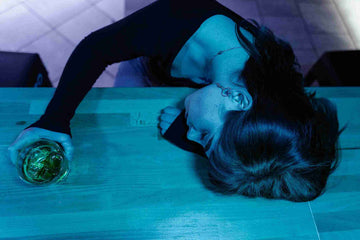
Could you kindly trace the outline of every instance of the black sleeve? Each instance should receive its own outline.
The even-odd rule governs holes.
[[[129,15],[125,18],[89,34],[75,48],[67,62],[60,79],[59,84],[45,112],[40,119],[26,128],[35,127],[43,128],[49,130],[68,134],[72,137],[70,126],[70,121],[73,117],[78,106],[107,66],[117,62],[125,61],[131,59],[141,56],[146,56],[153,57],[166,55],[170,48],[172,48],[172,39],[179,38],[176,28],[170,28],[169,26],[180,24],[182,20],[179,16],[185,14],[186,7],[184,6],[178,16],[174,14],[182,3],[180,0],[159,0]]]
[[[77,108],[98,78],[109,65],[143,56],[152,57],[169,63],[186,41],[198,28],[203,21],[212,15],[219,13],[235,17],[235,15],[214,0],[157,0],[151,4],[116,22],[89,34],[78,44],[67,61],[56,90],[44,113],[38,121],[25,128],[37,127],[68,134],[72,138],[70,126],[70,121],[73,117]],[[201,145],[186,139],[187,128],[184,111],[173,123],[165,134],[166,139],[185,150],[197,153],[206,157]]]
[[[206,158],[208,158],[207,157],[203,148],[202,145],[198,144],[197,142],[191,141],[187,139],[187,135],[188,127],[186,123],[185,113],[184,109],[179,116],[178,116],[165,133],[164,136],[165,139],[174,144],[180,148],[184,149],[184,150],[196,153]]]

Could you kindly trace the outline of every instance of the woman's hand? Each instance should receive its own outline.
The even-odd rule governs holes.
[[[161,114],[159,119],[159,126],[161,130],[161,133],[163,136],[170,126],[180,114],[182,111],[183,110],[173,107],[169,106],[161,110]]]
[[[40,138],[44,138],[58,142],[64,147],[66,157],[70,161],[72,160],[74,148],[73,146],[71,137],[67,134],[56,132],[41,128],[33,127],[24,130],[20,133],[16,139],[8,148],[8,154],[11,161],[15,166],[18,155],[20,149],[32,143],[37,142]]]

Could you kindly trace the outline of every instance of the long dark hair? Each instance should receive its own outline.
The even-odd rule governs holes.
[[[240,43],[248,52],[250,56],[239,78],[244,80],[246,88],[253,98],[253,103],[251,109],[247,111],[229,111],[226,116],[223,128],[216,146],[209,157],[209,179],[212,184],[211,189],[222,194],[231,194],[235,193],[249,197],[263,197],[271,199],[283,199],[295,202],[302,202],[312,200],[324,193],[328,177],[337,167],[339,163],[338,150],[338,137],[345,130],[346,126],[338,132],[339,126],[336,106],[326,98],[315,98],[316,92],[309,93],[305,92],[303,76],[300,70],[300,66],[289,43],[274,36],[271,30],[253,20],[254,25],[244,19],[237,27],[237,35]],[[240,32],[239,25],[252,33],[255,39],[255,45],[251,44]]]

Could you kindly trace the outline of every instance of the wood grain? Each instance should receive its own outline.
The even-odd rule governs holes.
[[[356,239],[360,231],[360,106],[360,87],[311,87],[306,89],[317,91],[317,97],[326,97],[337,105],[340,127],[349,122],[348,128],[340,137],[340,149],[341,165],[329,179],[327,193],[311,202],[297,203],[280,200],[248,199],[242,196],[222,196],[208,190],[207,159],[181,149],[168,142],[160,135],[157,123],[160,110],[168,106],[183,108],[184,98],[197,89],[185,88],[93,88],[79,106],[71,123],[75,151],[68,179],[64,182],[46,187],[28,186],[21,182],[7,156],[7,148],[24,128],[38,119],[45,110],[55,90],[51,88],[0,88],[0,160],[2,172],[0,176],[0,239],[186,239]]]

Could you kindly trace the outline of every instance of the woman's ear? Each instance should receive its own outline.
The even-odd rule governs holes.
[[[235,98],[232,98],[230,110],[246,111],[250,109],[252,105],[253,101],[252,97],[246,89],[242,89],[235,92]]]
[[[253,101],[252,97],[248,91],[246,90],[242,93],[244,94],[244,98],[243,99],[240,103],[240,104],[243,109],[243,111],[247,111],[248,110],[252,107]]]

